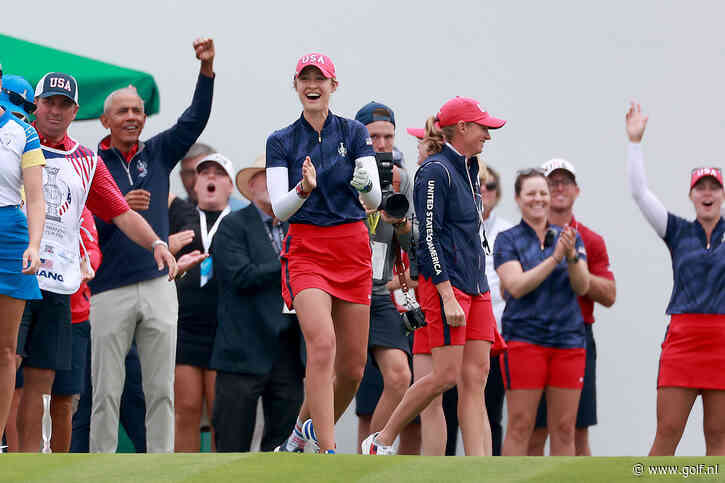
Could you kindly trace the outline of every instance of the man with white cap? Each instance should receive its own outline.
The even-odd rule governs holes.
[[[212,244],[213,269],[219,286],[217,334],[210,366],[217,371],[216,394],[213,419],[217,452],[244,452],[249,450],[254,429],[258,397],[262,397],[265,425],[261,446],[262,451],[270,451],[283,442],[293,429],[303,398],[304,369],[301,362],[301,335],[296,315],[283,313],[280,255],[288,224],[275,219],[267,189],[264,153],[250,166],[238,171],[236,178],[237,187],[242,195],[251,201],[252,205],[228,215],[221,223]],[[200,204],[203,194],[198,192]]]
[[[573,212],[573,206],[580,193],[576,178],[576,170],[572,163],[564,159],[556,158],[543,163],[542,168],[547,178],[551,198],[549,214],[549,223],[561,226],[569,225],[575,228],[581,237],[586,249],[590,283],[588,293],[578,298],[586,329],[586,361],[584,381],[577,416],[575,435],[576,455],[591,455],[588,437],[588,427],[597,424],[596,403],[596,347],[593,336],[592,325],[594,321],[594,302],[598,303],[606,307],[612,307],[616,298],[616,287],[613,274],[610,269],[609,259],[604,239],[598,234],[575,219]],[[536,426],[529,443],[529,455],[543,455],[547,435],[546,406],[543,396],[536,419]]]
[[[199,430],[204,400],[209,411],[213,408],[215,373],[209,365],[217,327],[217,283],[213,272],[209,249],[222,220],[230,213],[229,199],[233,188],[232,178],[233,172],[232,162],[222,154],[212,153],[199,159],[195,168],[197,174],[194,189],[198,206],[182,200],[175,200],[175,210],[183,214],[170,217],[170,231],[175,232],[184,229],[192,230],[193,240],[177,253],[180,270],[188,270],[176,283],[179,303],[174,390],[175,396],[175,452],[198,452],[200,448],[200,435]]]

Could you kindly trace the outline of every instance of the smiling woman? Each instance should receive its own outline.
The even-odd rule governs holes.
[[[716,167],[695,168],[691,171],[689,197],[695,207],[696,219],[691,222],[670,213],[647,187],[641,143],[648,118],[642,114],[640,105],[632,103],[626,117],[626,125],[629,141],[627,163],[630,189],[633,197],[648,222],[667,245],[672,259],[674,285],[666,313],[671,316],[661,354],[657,382],[657,432],[649,455],[673,455],[680,441],[691,409],[698,394],[702,395],[704,414],[704,432],[707,455],[725,455],[725,374],[722,370],[725,360],[722,348],[725,343],[725,293],[722,289],[722,281],[725,277],[725,224],[720,211],[725,199],[722,170]]]
[[[573,228],[556,226],[548,222],[551,201],[548,183],[543,171],[537,168],[519,171],[515,183],[515,199],[523,216],[520,224],[500,233],[495,241],[494,264],[503,288],[506,306],[502,316],[503,335],[508,345],[508,352],[501,357],[501,371],[503,375],[509,416],[502,454],[509,456],[526,456],[530,437],[534,428],[537,404],[545,390],[550,420],[558,423],[549,425],[551,436],[551,455],[575,455],[574,434],[577,409],[585,368],[585,327],[576,297],[587,292],[589,284],[586,256],[582,240]]]
[[[294,73],[294,86],[304,111],[296,123],[269,135],[266,148],[267,185],[273,210],[278,219],[291,221],[281,256],[282,266],[282,293],[287,307],[295,309],[305,338],[307,354],[305,399],[292,435],[276,450],[301,452],[309,441],[322,452],[335,452],[334,425],[350,403],[362,377],[365,364],[372,283],[371,254],[363,204],[377,208],[381,200],[379,180],[371,141],[364,126],[358,122],[332,114],[329,108],[330,96],[339,88],[334,65],[329,57],[317,52],[300,57]],[[335,358],[336,353],[346,354],[338,362]]]

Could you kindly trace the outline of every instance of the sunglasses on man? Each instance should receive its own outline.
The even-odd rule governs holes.
[[[26,100],[23,96],[16,92],[9,90],[3,87],[1,91],[7,94],[10,102],[19,107],[21,107],[27,112],[31,114],[35,111],[37,106],[33,103]]]

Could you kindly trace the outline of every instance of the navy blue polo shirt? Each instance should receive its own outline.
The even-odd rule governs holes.
[[[289,223],[300,223],[321,226],[331,226],[365,219],[365,211],[359,199],[357,190],[349,184],[353,176],[356,159],[367,156],[375,156],[367,129],[357,121],[334,115],[330,112],[319,135],[303,116],[289,126],[274,132],[268,137],[266,145],[266,167],[284,167],[288,169],[288,180],[290,189],[295,186],[302,180],[302,164],[308,155],[316,169],[317,186],[297,212],[289,219]]]
[[[585,329],[583,317],[576,295],[571,286],[566,261],[562,260],[545,280],[533,291],[520,298],[516,299],[505,293],[506,305],[502,318],[503,337],[507,341],[521,341],[549,347],[562,348],[585,348]],[[494,265],[496,269],[504,263],[514,260],[520,262],[523,271],[531,270],[553,254],[556,242],[542,249],[540,241],[535,231],[522,219],[519,224],[498,234],[494,248]],[[586,252],[581,237],[577,234],[576,245],[580,258],[586,259]],[[562,229],[556,225],[548,225],[557,231],[557,241]]]
[[[467,160],[445,144],[440,153],[430,156],[416,173],[414,185],[414,206],[419,225],[418,250],[417,250],[419,273],[436,284],[450,280],[451,285],[470,295],[484,293],[489,290],[485,272],[485,259],[480,236],[480,222],[481,198],[473,193],[479,193],[477,161]]]
[[[725,314],[725,242],[725,221],[721,218],[716,225],[711,235],[711,242],[708,248],[704,229],[698,221],[688,221],[669,212],[664,240],[670,251],[673,269],[673,288],[666,314],[686,314],[691,313],[714,314]]]

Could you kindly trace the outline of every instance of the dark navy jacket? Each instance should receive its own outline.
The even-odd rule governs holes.
[[[301,223],[322,226],[330,226],[353,222],[365,219],[365,211],[359,200],[359,194],[349,183],[352,178],[356,159],[375,155],[367,129],[357,121],[335,115],[330,112],[319,135],[303,116],[286,128],[274,132],[268,138],[266,146],[266,167],[284,167],[288,169],[288,181],[290,190],[302,179],[302,164],[308,155],[316,169],[317,187],[297,212],[289,219],[289,223]]]
[[[145,189],[151,193],[149,210],[139,211],[162,240],[167,241],[169,232],[168,198],[170,173],[176,164],[196,141],[205,127],[211,111],[214,79],[200,74],[197,83],[191,106],[185,110],[175,125],[144,142],[139,142],[138,150],[129,164],[125,161],[122,154],[115,148],[109,148],[108,137],[100,142],[98,150],[112,176],[123,194],[135,189]],[[93,294],[166,275],[166,270],[159,271],[152,253],[136,244],[128,238],[113,224],[108,224],[96,217],[100,247],[105,260],[89,285]]]
[[[467,294],[474,295],[487,292],[489,288],[485,274],[485,258],[479,233],[481,202],[478,180],[478,164],[476,160],[467,160],[446,145],[440,153],[430,156],[418,170],[415,177],[414,190],[414,205],[419,224],[418,256],[419,273],[436,284],[450,280],[452,285]]]
[[[214,265],[213,269],[219,292],[217,313],[218,325],[210,365],[212,369],[228,372],[259,375],[268,374],[280,357],[280,336],[291,330],[299,337],[299,325],[295,315],[282,314],[283,301],[281,294],[281,265],[279,256],[269,238],[258,210],[253,204],[243,209],[229,214],[221,222],[210,249]],[[298,378],[304,377],[301,363]],[[292,358],[299,361],[301,357],[297,354]],[[286,222],[283,227],[286,232],[288,226]]]

